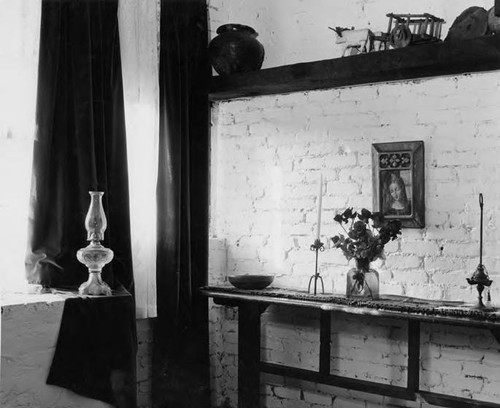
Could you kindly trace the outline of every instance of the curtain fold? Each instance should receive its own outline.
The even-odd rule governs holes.
[[[103,202],[108,222],[103,244],[115,252],[114,260],[103,269],[103,278],[113,289],[122,285],[129,291],[133,290],[130,236],[127,162],[121,67],[117,17],[117,0],[43,0],[42,11],[37,99],[37,134],[34,145],[29,242],[26,260],[27,279],[31,283],[38,283],[45,287],[65,287],[74,288],[87,279],[88,271],[76,258],[76,251],[87,245],[84,219],[90,203],[89,190],[105,191]]]
[[[209,138],[209,120],[208,85],[210,74],[207,52],[207,9],[205,1],[161,0],[160,48],[160,113],[159,170],[157,194],[158,212],[157,281],[158,316],[154,328],[153,407],[209,407],[208,319],[207,300],[199,295],[198,288],[207,284],[208,256]]]

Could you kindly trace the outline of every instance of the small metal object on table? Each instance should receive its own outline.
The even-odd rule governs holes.
[[[324,284],[323,280],[318,271],[318,254],[321,250],[322,253],[325,250],[324,245],[319,239],[316,239],[312,245],[310,246],[310,250],[315,252],[315,273],[310,278],[308,286],[308,293],[311,293],[311,284],[314,279],[314,289],[313,294],[316,295],[317,293],[317,283],[318,279],[320,280],[322,288],[322,293],[324,293]]]
[[[489,287],[493,281],[489,277],[486,269],[482,262],[483,234],[483,208],[484,204],[483,197],[482,193],[479,194],[480,216],[480,257],[479,264],[476,269],[471,278],[466,278],[467,282],[471,285],[477,285],[478,297],[478,302],[475,308],[480,310],[487,309],[492,309],[492,308],[485,306],[483,302],[483,298],[482,294],[485,287]],[[488,291],[488,298],[490,295]]]

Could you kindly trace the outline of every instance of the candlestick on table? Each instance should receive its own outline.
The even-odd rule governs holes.
[[[317,217],[317,232],[316,239],[318,240],[320,239],[321,221],[322,205],[323,185],[323,177],[321,173],[320,177],[319,186],[318,200]]]
[[[317,293],[317,284],[318,278],[321,282],[322,288],[322,293],[324,293],[324,285],[323,280],[318,271],[318,257],[319,251],[324,252],[324,244],[320,241],[321,219],[322,206],[323,184],[323,177],[321,173],[320,177],[318,198],[317,231],[316,238],[314,242],[310,247],[310,251],[315,251],[315,273],[310,278],[308,286],[308,291],[310,294],[311,288],[311,284],[314,279],[314,295],[318,294]]]

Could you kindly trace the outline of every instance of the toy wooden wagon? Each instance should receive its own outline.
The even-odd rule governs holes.
[[[389,17],[389,24],[387,33],[389,44],[394,48],[402,48],[411,45],[425,43],[436,42],[440,41],[442,26],[444,20],[428,13],[420,14],[398,14],[390,13],[386,15]]]

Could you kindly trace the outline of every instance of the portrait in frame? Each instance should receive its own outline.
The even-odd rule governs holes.
[[[403,227],[410,228],[423,228],[425,224],[424,163],[424,141],[407,141],[402,142],[372,143],[373,199],[373,212],[379,212],[387,219],[397,219],[401,221]]]

